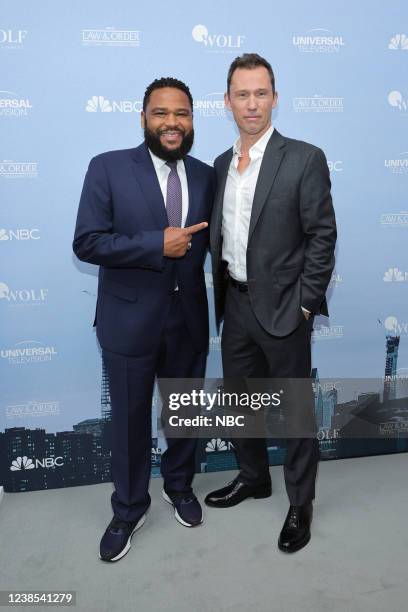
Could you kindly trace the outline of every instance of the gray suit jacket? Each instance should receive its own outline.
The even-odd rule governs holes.
[[[307,143],[284,137],[275,128],[264,152],[255,192],[250,222],[247,251],[247,276],[249,296],[254,313],[259,322],[268,333],[281,337],[287,335],[296,329],[303,317],[301,305],[315,314],[328,315],[325,293],[334,267],[334,253],[336,238],[336,225],[330,190],[331,186],[329,172],[325,156],[321,149]],[[214,282],[216,318],[218,328],[223,318],[225,293],[228,277],[226,262],[222,261],[222,208],[227,175],[233,152],[231,148],[219,156],[215,161],[217,180],[217,189],[210,227],[210,236]]]

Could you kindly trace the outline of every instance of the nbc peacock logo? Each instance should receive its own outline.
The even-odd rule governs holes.
[[[30,470],[35,468],[35,466],[31,458],[26,457],[28,456],[24,456],[22,457],[20,456],[15,459],[12,462],[10,467],[10,471]]]
[[[109,100],[102,96],[98,96],[94,95],[87,101],[86,110],[87,112],[91,112],[95,113],[99,111],[102,112],[112,112],[112,106]]]
[[[386,282],[403,282],[408,279],[408,273],[405,273],[397,268],[398,267],[390,267],[384,274],[383,281]]]
[[[206,447],[206,452],[211,452],[224,451],[228,450],[228,446],[227,446],[226,442],[219,438],[215,439],[214,437],[213,439],[209,440]]]
[[[395,36],[391,37],[391,38],[388,45],[388,49],[393,50],[408,50],[408,37],[404,34],[396,34]]]

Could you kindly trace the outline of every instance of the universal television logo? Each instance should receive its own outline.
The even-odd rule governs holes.
[[[334,35],[331,30],[320,28],[314,28],[307,31],[305,35],[299,35],[293,36],[292,41],[293,45],[297,48],[299,52],[306,53],[339,53],[341,49],[345,44],[342,36]]]
[[[20,97],[14,92],[4,90],[0,90],[0,116],[11,116],[18,117],[27,116],[33,107],[29,99],[27,98]]]
[[[205,95],[204,99],[199,99],[194,101],[194,111],[202,117],[225,117],[226,115],[224,96],[223,92],[212,92]]]
[[[404,151],[400,153],[398,158],[384,160],[384,165],[391,173],[396,174],[408,174],[408,151]]]
[[[0,351],[0,358],[8,361],[10,365],[19,365],[36,364],[51,361],[58,354],[54,346],[47,346],[38,341],[30,340],[25,340],[14,345],[14,348],[2,348]]]

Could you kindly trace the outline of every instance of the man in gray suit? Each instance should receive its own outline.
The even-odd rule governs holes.
[[[310,144],[284,137],[271,124],[271,114],[277,103],[274,74],[269,63],[257,54],[245,54],[234,60],[229,69],[225,102],[232,112],[239,131],[239,138],[233,146],[216,159],[217,189],[210,230],[217,325],[224,319],[222,335],[222,356],[224,377],[230,379],[259,378],[309,378],[311,374],[311,335],[314,315],[328,315],[325,293],[333,271],[336,228],[328,166],[322,150]],[[282,551],[294,553],[309,542],[319,449],[316,436],[288,438],[284,474],[290,507],[277,544]],[[238,476],[224,488],[208,493],[205,502],[212,507],[231,507],[250,497],[259,498],[271,496],[271,483],[265,438],[233,439],[240,468]]]

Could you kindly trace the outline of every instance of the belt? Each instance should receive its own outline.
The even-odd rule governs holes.
[[[240,282],[231,277],[229,277],[232,286],[237,289],[241,292],[246,293],[248,292],[248,284],[246,283]]]

